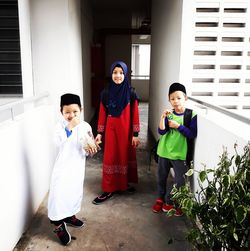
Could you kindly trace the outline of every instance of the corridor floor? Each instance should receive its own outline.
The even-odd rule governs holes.
[[[141,103],[140,106],[141,131],[140,136],[141,143],[137,151],[139,179],[139,184],[135,185],[136,193],[131,195],[127,194],[118,195],[101,205],[93,205],[92,201],[101,191],[102,153],[101,151],[93,158],[86,161],[86,173],[84,187],[84,198],[82,204],[82,211],[76,215],[85,221],[85,226],[80,229],[68,228],[72,236],[72,241],[67,247],[61,246],[55,235],[47,217],[47,196],[41,205],[30,226],[14,249],[14,251],[42,251],[46,250],[57,251],[65,250],[70,251],[116,251],[120,250],[129,251],[187,251],[192,249],[185,239],[185,234],[188,228],[188,221],[185,216],[179,217],[168,217],[162,212],[158,214],[153,213],[151,208],[157,196],[156,189],[156,171],[157,167],[153,160],[149,163],[149,150],[152,146],[148,131],[148,107],[147,103]],[[168,245],[169,239],[173,239],[173,243]]]

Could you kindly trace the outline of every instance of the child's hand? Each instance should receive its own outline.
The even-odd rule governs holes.
[[[140,141],[138,137],[132,137],[132,146],[137,147],[140,143]]]
[[[76,126],[80,123],[80,118],[76,116],[73,118],[72,118],[67,127],[69,130],[70,130]]]
[[[90,147],[90,146],[86,149],[84,150],[91,156],[92,156],[96,153],[97,153],[98,150],[96,146]]]
[[[96,138],[95,139],[95,143],[98,145],[102,143],[102,135],[101,134],[97,134]]]
[[[168,124],[170,128],[173,128],[177,129],[180,125],[180,124],[173,120],[168,120]]]
[[[172,114],[172,111],[168,110],[166,110],[163,112],[161,117],[165,119],[165,117],[167,117]]]
[[[159,127],[161,130],[165,130],[165,118],[167,117],[169,121],[173,116],[172,111],[168,110],[166,110],[162,113],[161,118],[159,123]]]

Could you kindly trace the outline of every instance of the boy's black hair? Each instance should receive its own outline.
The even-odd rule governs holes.
[[[61,96],[60,106],[62,110],[63,106],[67,105],[76,104],[80,107],[81,107],[81,104],[80,97],[77,95],[69,93],[67,93]]]

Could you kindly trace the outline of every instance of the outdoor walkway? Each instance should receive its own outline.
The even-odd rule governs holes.
[[[152,159],[149,171],[149,150],[152,145],[150,138],[147,131],[148,107],[147,103],[141,103],[140,107],[141,131],[140,136],[141,144],[137,151],[139,174],[139,184],[135,186],[137,191],[134,195],[127,194],[117,195],[112,199],[101,205],[93,205],[91,201],[101,192],[102,152],[98,153],[94,158],[87,160],[85,181],[84,186],[84,198],[81,211],[77,216],[85,221],[85,227],[80,229],[68,228],[72,236],[72,241],[67,247],[61,246],[55,235],[47,217],[47,196],[45,199],[34,218],[30,227],[13,251],[42,251],[46,250],[55,251],[86,251],[97,251],[95,250],[116,251],[120,250],[129,251],[187,251],[191,250],[190,246],[185,240],[185,232],[187,231],[188,221],[185,216],[181,217],[168,217],[163,213],[155,214],[150,210],[157,196],[156,191],[156,166]],[[168,244],[169,238],[174,240],[173,244]]]

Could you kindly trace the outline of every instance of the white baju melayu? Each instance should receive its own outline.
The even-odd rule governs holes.
[[[80,211],[83,194],[83,186],[85,171],[85,167],[86,153],[82,146],[82,139],[87,135],[92,134],[92,127],[86,122],[82,122],[72,129],[71,135],[68,138],[65,129],[68,121],[64,120],[57,125],[55,135],[55,142],[59,149],[52,173],[50,187],[48,202],[48,216],[50,220],[57,221],[74,215]]]

